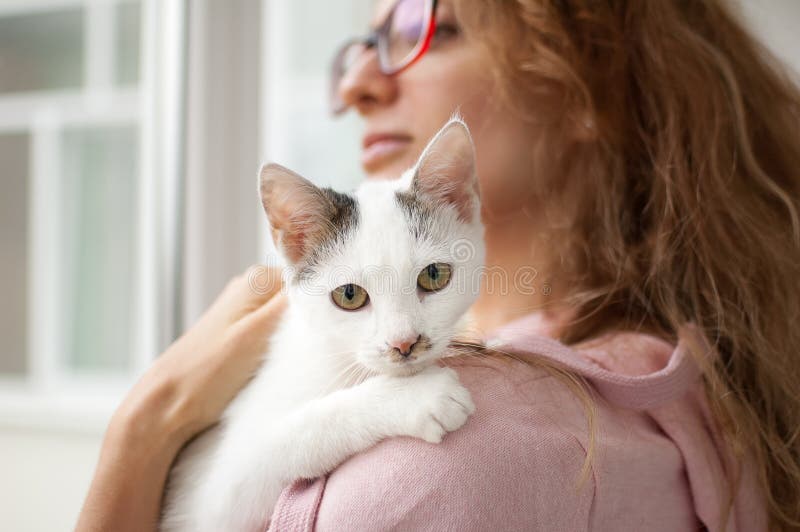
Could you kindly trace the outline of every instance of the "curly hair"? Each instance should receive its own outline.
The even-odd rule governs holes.
[[[457,16],[467,35],[482,44],[491,57],[498,89],[511,109],[543,124],[552,149],[537,152],[561,155],[543,164],[557,165],[562,178],[545,184],[548,201],[555,209],[572,205],[558,267],[568,269],[576,281],[565,302],[576,312],[561,334],[561,341],[574,344],[613,329],[647,329],[675,342],[684,323],[695,322],[719,355],[704,365],[704,383],[709,404],[734,460],[748,454],[756,463],[772,530],[800,529],[800,185],[800,92],[785,68],[747,30],[729,4],[721,0],[649,0],[645,2],[618,0],[463,0],[456,5]],[[737,489],[733,481],[728,503]]]

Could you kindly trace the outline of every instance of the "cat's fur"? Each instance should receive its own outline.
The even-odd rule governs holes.
[[[458,381],[455,372],[436,364],[478,292],[477,274],[484,260],[483,236],[473,146],[467,127],[457,118],[450,121],[429,144],[416,165],[396,181],[367,181],[351,196],[319,188],[278,165],[267,165],[261,171],[261,194],[277,246],[294,270],[288,282],[289,306],[273,336],[262,369],[226,410],[222,423],[200,436],[183,451],[169,477],[161,531],[253,531],[267,523],[281,490],[295,479],[324,476],[347,458],[388,437],[407,435],[435,443],[464,424],[474,409],[469,393]],[[368,290],[369,304],[357,311],[340,310],[331,300],[331,290],[346,283],[358,284]],[[417,274],[432,262],[452,265],[451,282],[438,292],[425,293],[417,288]],[[420,341],[407,359],[387,345],[387,341],[419,335]]]

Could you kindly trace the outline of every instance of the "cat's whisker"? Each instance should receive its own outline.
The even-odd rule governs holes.
[[[359,384],[363,382],[372,375],[373,372],[363,366],[360,366],[354,380],[354,385]]]
[[[377,375],[377,372],[369,368],[362,365],[361,368],[361,374],[356,382],[359,383],[363,382],[366,380]]]
[[[352,360],[334,376],[326,392],[329,393],[337,388],[352,386],[351,379],[356,380],[352,378],[364,367],[356,360]]]
[[[334,388],[338,386],[340,382],[345,383],[347,382],[347,378],[349,374],[357,366],[357,361],[351,361],[347,364],[336,373],[331,380],[330,388]]]
[[[363,366],[357,366],[348,376],[348,386],[354,386],[362,381],[360,380],[360,376],[364,370]]]
[[[345,378],[345,386],[353,386],[357,379],[357,375],[363,370],[363,366],[359,364],[354,364],[351,369],[347,374]]]
[[[495,351],[509,356],[513,356],[509,353],[503,353],[500,349],[488,348],[485,344],[466,340],[452,340],[447,347],[454,353],[443,358],[446,359],[451,358],[483,358]]]

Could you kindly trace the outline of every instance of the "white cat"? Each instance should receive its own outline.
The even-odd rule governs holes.
[[[367,181],[351,196],[319,188],[283,167],[268,164],[261,171],[260,191],[277,246],[292,267],[287,284],[289,305],[271,341],[261,370],[225,411],[222,422],[193,441],[181,454],[169,478],[161,531],[246,531],[264,529],[280,493],[292,480],[324,476],[347,458],[390,436],[414,436],[436,444],[447,432],[460,428],[474,409],[469,393],[459,382],[454,371],[436,365],[478,292],[477,275],[483,263],[484,249],[473,144],[464,122],[454,117],[428,145],[416,165],[396,181]]]

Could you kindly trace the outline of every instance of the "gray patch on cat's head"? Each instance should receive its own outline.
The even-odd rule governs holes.
[[[403,212],[413,236],[418,240],[423,239],[428,233],[434,222],[437,204],[418,193],[413,185],[408,191],[396,191],[395,198],[398,205]]]
[[[315,245],[306,256],[297,265],[297,269],[293,279],[295,283],[305,281],[311,277],[316,267],[323,263],[330,254],[341,246],[350,234],[355,232],[358,226],[359,211],[357,201],[350,195],[338,192],[328,188],[321,188],[320,191],[329,202],[331,210],[328,219],[329,223],[320,230],[319,236]]]

